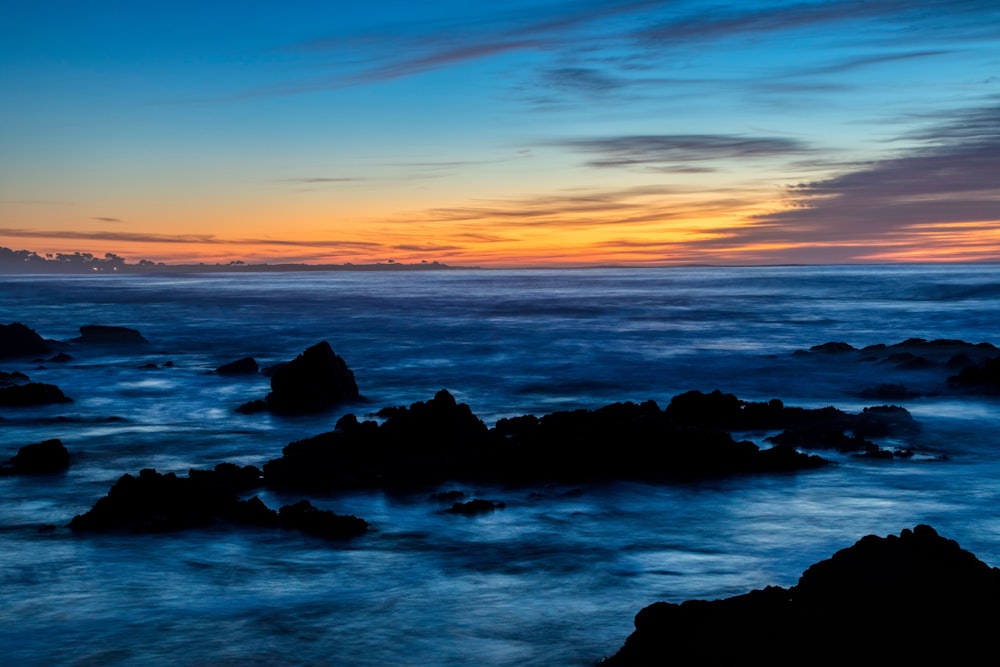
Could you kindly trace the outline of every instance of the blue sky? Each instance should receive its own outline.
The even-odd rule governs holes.
[[[510,2],[487,6],[455,2],[378,2],[52,3],[4,2],[0,15],[0,245],[46,252],[88,251],[171,261],[437,261],[484,265],[847,262],[1000,259],[1000,2],[901,2],[894,0],[807,2]]]

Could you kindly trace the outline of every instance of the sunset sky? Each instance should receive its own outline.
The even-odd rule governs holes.
[[[170,262],[440,262],[484,266],[707,263],[736,264],[1000,259],[1000,1],[863,0],[739,2],[582,0],[295,2],[36,2],[8,0],[0,4],[0,246],[49,253],[80,251]]]

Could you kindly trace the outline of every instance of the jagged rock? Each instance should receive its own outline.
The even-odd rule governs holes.
[[[315,508],[306,499],[276,512],[269,508],[256,496],[248,500],[239,500],[239,493],[261,486],[261,471],[253,466],[240,467],[229,463],[221,463],[212,470],[190,470],[188,477],[180,477],[172,473],[163,474],[151,469],[143,469],[137,477],[126,474],[85,514],[75,516],[68,526],[78,532],[96,532],[118,530],[141,533],[174,531],[206,526],[220,522],[241,525],[290,528],[326,538],[345,538],[364,533],[368,527],[368,523],[358,517],[337,515],[332,512]]]
[[[80,327],[80,336],[70,340],[74,343],[108,345],[144,345],[149,343],[138,330],[120,326],[96,325],[85,325]]]
[[[4,464],[0,465],[0,475],[31,474],[44,474],[65,471],[70,465],[70,454],[59,439],[51,439],[37,443],[26,445],[20,448],[17,454]]]
[[[0,359],[15,357],[45,354],[51,352],[51,344],[40,336],[32,329],[21,323],[15,322],[7,325],[0,324]]]
[[[911,435],[921,429],[904,408],[897,406],[879,406],[866,408],[859,414],[850,414],[830,406],[816,409],[785,406],[778,398],[765,402],[749,402],[740,400],[734,395],[716,390],[708,394],[698,391],[692,391],[673,397],[665,412],[677,425],[720,429],[730,431],[761,431],[785,429],[802,430],[815,433],[821,431],[844,433],[850,431],[862,437],[878,437],[890,435]]]
[[[50,404],[71,402],[70,398],[66,397],[60,389],[55,385],[40,383],[18,384],[0,387],[0,406],[17,407],[24,407]]]
[[[216,374],[229,376],[244,375],[254,375],[258,373],[259,367],[255,359],[251,357],[247,357],[225,364],[215,369]]]
[[[738,664],[798,665],[805,664],[977,664],[995,652],[995,621],[1000,611],[1000,570],[989,566],[951,540],[939,536],[931,526],[921,525],[884,538],[871,535],[807,569],[792,588],[770,587],[727,599],[676,604],[659,602],[642,609],[635,618],[635,631],[616,655],[601,662],[606,667],[677,664],[723,665]]]
[[[657,479],[722,475],[809,468],[825,465],[825,461],[786,448],[767,455],[751,442],[737,442],[727,433],[719,430],[676,426],[654,402],[613,404],[593,411],[581,410],[501,420],[490,430],[464,404],[460,404],[444,389],[430,401],[379,411],[386,422],[360,421],[352,414],[340,419],[334,431],[286,445],[282,457],[264,464],[266,484],[284,488],[310,488],[329,489],[359,487],[423,486],[454,480],[520,483],[625,479]]]
[[[342,358],[334,352],[328,343],[324,341],[307,349],[290,362],[271,368],[271,391],[265,398],[266,409],[278,414],[294,415],[321,412],[344,403],[362,400],[353,373]],[[261,411],[255,401],[239,406],[238,411],[246,414]]]

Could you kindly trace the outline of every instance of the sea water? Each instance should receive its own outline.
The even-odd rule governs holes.
[[[70,471],[58,476],[0,478],[0,645],[7,664],[364,665],[589,665],[614,652],[630,632],[634,614],[653,601],[725,597],[768,585],[793,585],[804,568],[869,533],[884,535],[926,522],[991,564],[1000,564],[1000,400],[949,391],[943,369],[916,373],[793,352],[837,340],[859,347],[917,337],[1000,343],[1000,267],[993,265],[367,272],[0,277],[0,323],[23,322],[48,339],[69,340],[87,323],[138,328],[151,344],[135,350],[73,346],[69,363],[0,360],[0,368],[60,386],[73,403],[33,408],[0,408],[0,460],[22,445],[59,437],[74,456]],[[859,398],[860,390],[886,381],[912,384],[922,396],[901,401],[923,428],[907,443],[919,453],[909,460],[873,461],[839,455],[836,466],[807,472],[677,484],[538,485],[524,489],[453,482],[439,488],[504,502],[506,508],[473,518],[448,514],[427,493],[393,494],[377,490],[327,495],[261,492],[272,508],[307,497],[319,507],[366,518],[373,530],[364,537],[333,543],[295,533],[220,527],[159,535],[75,535],[64,525],[91,507],[121,475],[149,467],[179,474],[225,461],[262,466],[289,442],[329,430],[346,411],[363,417],[383,407],[426,400],[446,388],[491,426],[500,418],[653,399],[663,406],[682,391],[720,389],[748,400],[780,398],[787,404],[857,411],[879,402]],[[219,377],[214,368],[247,355],[272,366],[325,339],[346,362],[367,401],[322,415],[293,418],[235,412],[236,406],[267,394],[267,377]]]

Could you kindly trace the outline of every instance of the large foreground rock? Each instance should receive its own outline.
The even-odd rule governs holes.
[[[601,663],[607,667],[634,665],[718,665],[751,664],[786,665],[825,664],[992,664],[996,658],[996,624],[1000,616],[1000,570],[987,565],[953,541],[940,536],[928,525],[883,538],[870,535],[805,571],[796,586],[790,588],[770,587],[727,599],[712,601],[689,601],[679,605],[660,601],[640,611],[635,620],[636,629],[617,654]]]

